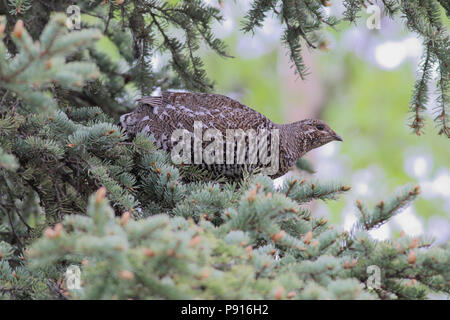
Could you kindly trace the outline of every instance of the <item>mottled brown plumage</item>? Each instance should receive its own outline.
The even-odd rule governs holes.
[[[172,92],[163,92],[161,96],[155,97],[145,97],[139,100],[140,106],[132,112],[121,116],[121,124],[129,134],[133,135],[139,132],[146,132],[154,136],[158,147],[170,152],[176,143],[172,143],[171,138],[173,131],[177,129],[185,129],[192,133],[194,129],[194,121],[201,121],[203,125],[203,132],[207,129],[213,128],[219,130],[225,137],[227,129],[240,129],[247,131],[252,129],[258,132],[263,129],[273,132],[274,128],[279,130],[279,170],[271,176],[275,178],[285,174],[295,164],[296,160],[312,149],[319,147],[333,140],[343,141],[325,122],[320,120],[308,119],[289,124],[276,124],[258,112],[226,96],[215,94]],[[223,175],[233,179],[241,176],[244,166],[234,164],[230,165],[226,163],[219,166],[215,164],[209,165],[203,164],[204,167],[218,175]],[[262,166],[259,162],[258,164],[245,167],[252,170]],[[204,141],[203,146],[209,144]],[[248,159],[247,152],[244,159]]]

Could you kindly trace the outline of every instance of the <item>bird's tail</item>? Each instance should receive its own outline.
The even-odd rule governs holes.
[[[136,134],[137,126],[141,117],[139,115],[136,111],[133,111],[133,112],[121,115],[120,118],[120,124],[127,132],[128,133],[133,135]]]
[[[147,97],[143,97],[137,100],[135,100],[139,103],[146,104],[152,107],[158,107],[162,106],[163,100],[164,99],[160,96],[145,96]]]
[[[124,114],[120,118],[120,125],[128,132],[134,134],[136,133],[136,125],[141,121],[143,116],[148,113],[148,108],[152,109],[156,107],[160,107],[162,104],[162,97],[158,96],[150,96],[144,97],[135,101],[139,103],[139,105],[133,112]]]
[[[132,116],[131,118],[132,113],[128,113],[120,116],[120,125],[125,129],[131,124]]]

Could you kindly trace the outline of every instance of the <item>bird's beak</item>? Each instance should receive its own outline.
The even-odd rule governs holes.
[[[334,137],[335,140],[340,141],[342,142],[343,140],[339,135],[335,134]]]

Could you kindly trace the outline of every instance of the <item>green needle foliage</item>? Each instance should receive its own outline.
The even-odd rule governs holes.
[[[368,232],[384,223],[417,197],[420,192],[419,187],[409,187],[370,210],[358,200],[359,219],[350,233],[329,225],[326,219],[313,216],[306,204],[312,200],[330,201],[351,189],[347,185],[292,177],[277,189],[269,177],[249,174],[238,184],[225,181],[208,181],[206,173],[194,169],[174,166],[168,154],[156,148],[152,137],[140,133],[131,139],[117,123],[117,115],[130,108],[133,94],[146,94],[157,88],[180,87],[205,91],[211,88],[197,54],[201,43],[226,56],[223,45],[211,32],[211,23],[220,19],[219,11],[198,1],[78,1],[84,19],[80,30],[67,30],[64,12],[69,1],[11,1],[1,2],[0,41],[0,188],[0,299],[182,299],[425,299],[430,292],[450,294],[450,249],[448,245],[436,246],[426,237],[402,237],[396,240],[375,241]],[[269,9],[279,11],[292,29],[285,34],[295,44],[301,38],[313,44],[311,33],[318,23],[335,23],[319,14],[321,2],[303,1],[298,17],[307,16],[305,8],[316,18],[304,25],[287,6],[281,10],[275,1],[256,1],[248,17],[256,27]],[[157,72],[151,69],[150,57],[158,51],[168,53],[170,67]],[[66,269],[73,265],[81,268],[81,290],[68,287]],[[99,50],[98,42],[106,40],[114,42],[120,57],[116,62]],[[431,61],[441,61],[439,45],[434,42],[427,45]],[[380,270],[379,284],[373,286],[369,269],[375,266]],[[313,170],[308,162],[298,161],[298,168],[309,172]],[[417,94],[423,99],[423,89],[417,88]]]

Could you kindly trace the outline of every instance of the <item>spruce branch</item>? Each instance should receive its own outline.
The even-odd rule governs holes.
[[[261,27],[263,22],[265,19],[268,12],[274,10],[279,0],[257,0],[252,3],[252,7],[247,13],[244,19],[243,31],[245,32],[254,31],[256,27]]]
[[[430,48],[432,43],[428,43],[425,50],[422,64],[420,69],[421,75],[417,81],[415,85],[415,89],[410,103],[410,110],[414,113],[413,120],[410,126],[419,137],[424,126],[423,112],[427,109],[426,105],[428,101],[428,83],[431,77],[432,66],[434,62]]]
[[[448,69],[444,66],[440,65],[439,70],[440,73],[439,76],[437,88],[438,92],[438,105],[436,108],[437,117],[434,119],[438,124],[441,128],[438,134],[444,134],[450,138],[449,115],[449,110],[448,112],[449,104],[449,94],[450,86],[449,73]]]
[[[11,7],[11,8],[9,12],[12,15],[22,15],[26,13],[31,7],[31,0],[9,0],[8,3],[9,7]]]
[[[423,124],[423,118],[420,114],[422,110],[426,109],[425,105],[428,99],[428,82],[430,81],[432,69],[437,63],[439,72],[438,89],[438,99],[439,107],[435,120],[441,127],[439,133],[448,135],[448,130],[446,114],[446,110],[448,106],[447,94],[445,90],[448,86],[449,81],[448,77],[450,61],[450,48],[448,35],[446,29],[441,20],[439,6],[432,0],[426,0],[423,6],[418,6],[415,2],[401,1],[401,10],[407,20],[407,26],[413,31],[419,34],[424,40],[425,51],[420,70],[420,76],[416,83],[410,105],[410,109],[414,112],[414,117],[411,126],[416,134],[420,135]]]
[[[400,6],[399,5],[398,0],[382,0],[383,6],[384,4],[384,9],[388,16],[392,18],[393,18],[396,13],[400,10]]]
[[[295,178],[291,178],[286,180],[285,184],[281,188],[280,192],[300,203],[308,202],[315,199],[328,200],[332,199],[336,199],[338,195],[351,189],[349,186],[339,184],[335,183],[329,183],[325,184],[317,181],[311,181],[299,180]]]
[[[343,4],[346,9],[343,14],[346,20],[355,23],[357,18],[358,18],[358,14],[362,9],[363,6],[365,6],[364,1],[358,0],[343,0]]]
[[[50,84],[55,83],[70,87],[81,87],[83,81],[87,78],[96,77],[96,69],[94,65],[84,62],[74,62],[64,64],[65,57],[76,50],[90,44],[99,37],[99,33],[94,30],[85,30],[68,34],[64,33],[66,19],[64,15],[56,15],[43,31],[39,42],[34,42],[24,27],[20,19],[16,24],[11,37],[20,52],[14,57],[9,60],[3,40],[0,44],[0,52],[3,53],[0,63],[0,85],[14,92],[31,105],[43,109],[53,109],[55,105],[54,101],[47,95],[40,91],[45,88],[49,88]],[[1,40],[5,37],[3,33]],[[0,24],[4,24],[3,20]]]
[[[446,11],[447,18],[448,17],[450,17],[450,3],[448,1],[444,0],[437,0],[442,6]]]
[[[395,215],[399,213],[401,209],[408,205],[420,194],[420,190],[419,186],[415,186],[411,188],[406,188],[398,193],[397,195],[386,202],[380,201],[371,212],[358,200],[356,204],[360,214],[358,221],[353,228],[352,234],[357,230],[363,229],[367,231],[378,227],[386,222],[390,218]]]

